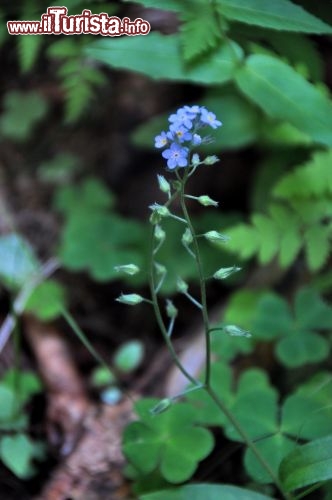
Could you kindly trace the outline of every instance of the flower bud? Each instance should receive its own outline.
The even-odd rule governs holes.
[[[186,293],[188,290],[188,285],[182,278],[178,277],[177,280],[176,285],[176,289],[177,287],[178,292],[182,293]]]
[[[186,228],[185,232],[183,233],[182,238],[181,240],[184,245],[188,245],[192,243],[193,241],[192,233],[191,232],[189,228]]]
[[[166,237],[166,233],[165,232],[162,228],[162,227],[157,224],[155,227],[154,233],[154,237],[159,241],[164,241]]]
[[[204,159],[203,163],[206,165],[212,165],[219,161],[219,158],[217,156],[213,155],[212,156],[208,156]]]
[[[155,204],[149,206],[149,207],[152,211],[157,213],[160,217],[166,217],[170,216],[170,212],[166,206],[155,203]]]
[[[202,143],[202,139],[200,135],[198,134],[194,134],[192,138],[192,144],[196,146],[201,144]]]
[[[236,272],[240,271],[242,269],[239,267],[234,266],[226,268],[221,268],[217,271],[214,273],[213,277],[216,279],[225,279]]]
[[[139,267],[134,264],[126,264],[128,265],[123,265],[115,266],[114,269],[117,272],[124,272],[124,273],[129,275],[133,275],[137,274],[140,270]]]
[[[230,336],[234,336],[251,337],[251,333],[248,331],[244,330],[241,328],[235,325],[227,325],[223,327],[224,331],[230,335]]]
[[[161,413],[167,410],[172,404],[172,400],[168,398],[164,398],[156,405],[152,408],[151,407],[150,412],[152,415],[156,415]]]
[[[193,154],[191,162],[194,167],[197,167],[200,163],[200,158],[198,154],[196,153],[194,154]]]
[[[176,318],[178,312],[177,308],[176,308],[171,300],[167,299],[166,304],[166,310],[167,316],[171,319]]]
[[[226,235],[224,235],[214,230],[213,230],[205,233],[204,232],[204,237],[208,240],[212,242],[223,241],[221,242],[226,242],[230,240],[230,237]]]
[[[167,270],[165,266],[156,262],[155,261],[154,266],[155,267],[157,274],[164,276],[167,272]]]
[[[116,299],[116,301],[127,305],[132,305],[132,306],[136,305],[140,303],[144,300],[143,297],[137,294],[121,294],[121,296]]]
[[[218,207],[218,202],[217,202],[213,200],[207,195],[202,195],[197,198],[197,201],[204,206],[213,206]]]
[[[165,177],[161,175],[157,175],[159,186],[160,190],[168,195],[170,195],[170,186],[169,182],[165,179]]]

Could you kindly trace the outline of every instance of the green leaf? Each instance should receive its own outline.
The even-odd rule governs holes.
[[[63,231],[61,245],[59,251],[59,256],[63,264],[69,269],[74,271],[87,270],[94,279],[102,281],[118,278],[118,274],[114,268],[124,262],[131,262],[141,267],[142,263],[141,247],[143,235],[143,227],[137,222],[98,210],[92,210],[88,211],[82,210],[80,214],[75,211],[68,220]]]
[[[204,84],[219,84],[227,82],[233,77],[236,68],[242,57],[242,50],[236,43],[223,44],[219,49],[200,61],[187,67],[182,60],[179,35],[164,36],[158,33],[150,33],[148,37],[136,37],[134,44],[131,37],[122,37],[116,40],[99,40],[90,44],[86,51],[88,56],[116,68],[140,72],[154,79],[160,79],[180,81],[189,81]]]
[[[330,100],[320,91],[307,81],[288,65],[277,58],[265,55],[251,55],[238,71],[235,78],[237,84],[241,90],[270,116],[290,123],[317,142],[328,146],[332,146],[332,105]]]
[[[279,433],[275,434],[275,435],[259,441],[255,443],[258,450],[276,475],[278,471],[281,460],[290,452],[295,448],[296,444],[294,441]],[[247,470],[253,479],[260,483],[271,483],[272,481],[271,477],[258,461],[256,457],[250,449],[247,449],[245,453],[244,462]]]
[[[276,354],[280,361],[286,366],[290,368],[295,368],[308,363],[315,363],[327,358],[329,354],[330,348],[328,341],[317,334],[311,333],[305,333],[297,332],[297,334],[290,337],[281,339],[276,347]]]
[[[169,489],[146,494],[139,496],[139,500],[217,500],[272,500],[272,498],[248,489],[240,488],[232,485],[212,484],[206,483],[202,484],[196,483],[198,484],[191,484],[179,487],[175,489]]]
[[[262,339],[272,339],[292,333],[293,321],[288,304],[283,298],[273,293],[266,293],[259,301],[256,307],[256,314],[251,327],[255,337]]]
[[[207,456],[212,450],[214,443],[212,435],[208,430],[194,425],[195,419],[194,409],[189,405],[184,403],[177,404],[163,413],[153,416],[148,412],[156,405],[156,401],[145,399],[137,403],[137,410],[142,420],[132,423],[125,429],[123,450],[126,457],[141,473],[146,474],[152,472],[156,467],[160,467],[160,471],[167,481],[174,483],[180,483],[191,477],[197,466],[198,462]]]
[[[277,400],[278,396],[275,390],[265,386],[261,388],[257,386],[255,390],[251,389],[244,394],[239,391],[236,399],[231,408],[232,413],[237,419],[241,426],[252,439],[256,440],[274,433],[277,427],[277,415],[278,409]],[[225,429],[226,436],[233,440],[242,442],[243,439],[235,428],[230,424],[226,424]],[[252,377],[255,384],[255,377]],[[254,412],[251,411],[255,408]]]
[[[281,178],[274,188],[273,193],[276,196],[291,201],[294,197],[299,198],[321,197],[329,195],[332,195],[332,171],[331,167],[332,159],[332,150],[316,152],[309,161],[294,170]]]
[[[298,390],[295,394],[290,395],[284,402],[282,410],[282,430],[285,434],[293,436],[298,442],[299,438],[303,440],[320,438],[328,434],[332,433],[332,409],[329,401],[322,401],[320,397],[313,394],[306,394]]]
[[[191,2],[189,8],[182,13],[181,18],[183,22],[181,26],[181,39],[183,50],[183,56],[186,61],[191,61],[193,60],[202,54],[216,48],[221,39],[221,32],[216,13],[212,4],[200,3],[202,2],[196,0]]]
[[[18,404],[17,399],[12,387],[9,387],[2,382],[0,385],[0,422],[4,422],[12,420],[16,413],[18,408]]]
[[[267,2],[264,0],[248,0],[244,2],[241,0],[217,0],[219,8],[220,14],[231,20],[272,29],[287,31],[293,31],[307,33],[332,33],[332,28],[324,22],[307,12],[301,7],[287,0],[279,0],[272,2]]]
[[[39,264],[32,248],[27,241],[17,234],[15,233],[11,233],[0,237],[0,278],[6,286],[14,290],[23,286],[31,277],[39,272]]]
[[[122,344],[116,352],[114,356],[114,364],[120,371],[125,372],[130,372],[134,370],[141,364],[144,354],[144,348],[142,342],[137,340],[133,340]]]
[[[31,462],[35,454],[35,448],[33,443],[27,436],[26,434],[17,434],[13,436],[5,436],[1,438],[0,445],[0,456],[5,465],[19,478],[27,478],[31,476],[33,470],[32,467]]]
[[[274,221],[263,215],[259,214],[254,214],[252,217],[252,221],[257,230],[258,237],[260,241],[259,260],[262,264],[266,264],[273,258],[277,251],[278,247],[278,231],[276,225]]]
[[[42,390],[42,385],[40,379],[34,373],[26,371],[19,370],[12,368],[7,370],[1,381],[1,383],[15,393],[15,399],[20,402],[21,405],[26,403],[32,396]],[[1,400],[1,405],[6,403]],[[10,404],[7,405],[10,407]]]
[[[44,41],[42,36],[30,35],[25,35],[23,36],[18,36],[18,50],[19,62],[20,68],[22,72],[26,72],[30,71],[33,67],[38,57],[40,51],[42,47]]]
[[[40,319],[43,321],[49,321],[58,317],[61,313],[66,304],[66,296],[65,289],[57,281],[49,280],[39,285],[33,292],[26,303],[25,309],[35,314]]]
[[[114,197],[110,190],[97,178],[92,177],[86,179],[79,185],[73,185],[65,186],[57,191],[55,201],[55,208],[60,211],[69,214],[76,210],[79,211],[84,207],[86,209],[100,209],[113,207],[114,201]]]
[[[332,329],[332,307],[325,303],[317,291],[309,287],[304,287],[297,292],[295,299],[295,308],[296,322],[299,328],[304,330],[327,329]]]
[[[331,252],[331,248],[330,233],[329,228],[322,225],[316,225],[308,228],[304,235],[305,241],[305,247],[307,264],[309,269],[314,272],[322,268],[326,262]]]
[[[287,57],[287,60],[296,67],[300,65],[305,67],[306,72],[310,75],[311,79],[315,81],[319,81],[324,80],[324,66],[321,54],[315,44],[315,42],[308,37],[297,34],[281,32],[274,32],[268,31],[268,42],[276,51],[279,55]]]
[[[61,152],[50,159],[42,162],[38,168],[38,175],[41,180],[46,183],[63,184],[67,183],[73,178],[73,174],[79,170],[80,164],[78,157],[70,153],[65,152]]]
[[[326,436],[326,437],[298,447],[286,456],[283,460],[280,466],[280,479],[286,491],[290,491],[322,481],[325,481],[332,478],[332,436]]]
[[[24,92],[12,91],[5,94],[3,101],[4,111],[0,119],[0,133],[5,136],[14,140],[22,141],[30,137],[36,124],[43,119],[47,112],[47,103],[43,97],[36,91]]]

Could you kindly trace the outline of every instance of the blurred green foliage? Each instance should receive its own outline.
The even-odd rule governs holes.
[[[289,491],[330,478],[331,390],[331,373],[327,371],[332,329],[331,308],[328,304],[331,281],[330,268],[332,229],[332,98],[325,82],[324,35],[332,35],[332,18],[328,2],[247,0],[136,0],[116,2],[70,0],[62,2],[73,15],[85,9],[117,15],[129,3],[171,12],[181,21],[178,32],[165,36],[155,30],[147,36],[118,38],[25,36],[9,37],[4,26],[7,19],[39,19],[49,5],[46,1],[26,0],[1,6],[0,45],[6,48],[16,44],[14,54],[23,81],[42,65],[56,79],[63,108],[63,125],[78,122],[91,107],[101,85],[110,85],[106,69],[137,72],[158,82],[191,85],[203,95],[199,103],[214,111],[224,126],[213,134],[217,142],[204,146],[205,154],[254,148],[261,159],[249,195],[249,213],[247,217],[211,211],[193,220],[199,232],[216,228],[232,237],[227,244],[202,242],[202,255],[207,279],[219,267],[234,266],[234,259],[247,260],[257,257],[258,266],[275,265],[295,276],[304,269],[304,276],[283,294],[263,289],[236,290],[219,321],[251,329],[252,339],[228,337],[223,331],[213,333],[212,343],[215,359],[212,371],[214,389],[227,404],[276,474],[281,463],[280,478]],[[221,485],[190,485],[168,490],[168,484],[190,480],[199,462],[211,452],[214,440],[209,426],[219,427],[229,442],[240,442],[245,449],[241,475],[254,480],[256,489],[270,480],[250,450],[246,449],[239,434],[202,391],[189,393],[185,401],[156,416],[148,412],[157,401],[141,399],[137,404],[138,419],[125,430],[123,450],[130,463],[128,470],[143,500],[202,498],[201,487],[205,498],[268,498],[250,490]],[[146,270],[148,248],[147,227],[138,220],[119,215],[114,194],[100,179],[82,175],[76,183],[79,164],[75,156],[63,152],[40,163],[38,178],[55,188],[54,209],[62,216],[62,228],[56,257],[67,271],[86,271],[98,282],[121,279],[113,266],[132,263]],[[42,455],[40,446],[29,438],[26,406],[31,396],[40,390],[39,381],[26,372],[11,370],[0,380],[0,457],[11,471],[23,479],[33,474],[32,461]],[[14,294],[31,288],[24,308],[45,320],[55,319],[70,300],[70,291],[54,280],[33,284],[36,276],[41,278],[41,264],[28,241],[13,231],[0,237],[0,282]],[[4,91],[0,128],[0,140],[26,144],[49,118],[50,108],[46,93],[15,84]],[[167,237],[157,256],[168,272],[161,293],[175,293],[177,276],[195,281],[195,265],[180,244],[183,227],[170,219],[162,223]],[[137,127],[132,136],[132,145],[146,151],[153,149],[153,136],[165,127],[170,110]],[[141,361],[141,343],[117,352],[119,367],[132,369]],[[265,348],[281,387],[273,387],[263,368],[252,368],[260,350]],[[147,283],[147,272],[125,279],[138,287]],[[94,374],[94,384],[113,383],[102,370]],[[239,375],[233,368],[234,362],[245,357],[244,367]],[[230,284],[243,283],[244,271],[232,277]],[[318,373],[308,380],[308,370],[312,364]],[[297,441],[309,442],[298,449]],[[315,289],[321,287],[327,297]]]

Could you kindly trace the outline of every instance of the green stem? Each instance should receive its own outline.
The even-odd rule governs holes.
[[[191,219],[186,206],[185,186],[188,178],[188,171],[186,171],[181,182],[180,201],[182,210],[188,226],[193,238],[193,249],[195,256],[199,278],[201,298],[202,314],[204,327],[205,343],[206,356],[205,373],[205,385],[209,387],[211,375],[211,344],[209,331],[210,329],[207,307],[206,288],[199,248],[196,234],[192,224]]]
[[[174,362],[177,367],[188,380],[196,386],[201,384],[193,377],[192,377],[182,365],[175,351],[162,317],[159,305],[154,276],[154,261],[153,256],[154,252],[153,249],[154,239],[153,235],[154,229],[152,226],[151,237],[151,256],[152,256],[150,264],[150,289],[152,302],[156,319],[161,332],[163,336],[165,342],[169,350],[171,356]]]

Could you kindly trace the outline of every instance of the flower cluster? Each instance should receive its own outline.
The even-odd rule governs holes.
[[[222,123],[216,119],[216,115],[202,106],[194,105],[181,107],[175,113],[170,115],[169,120],[170,124],[168,132],[163,131],[155,137],[155,148],[161,148],[168,147],[162,152],[162,156],[167,160],[167,165],[168,169],[172,170],[178,167],[184,167],[188,166],[189,160],[189,154],[192,147],[199,145],[207,141],[198,133],[203,127],[209,126],[214,129],[218,128]]]

